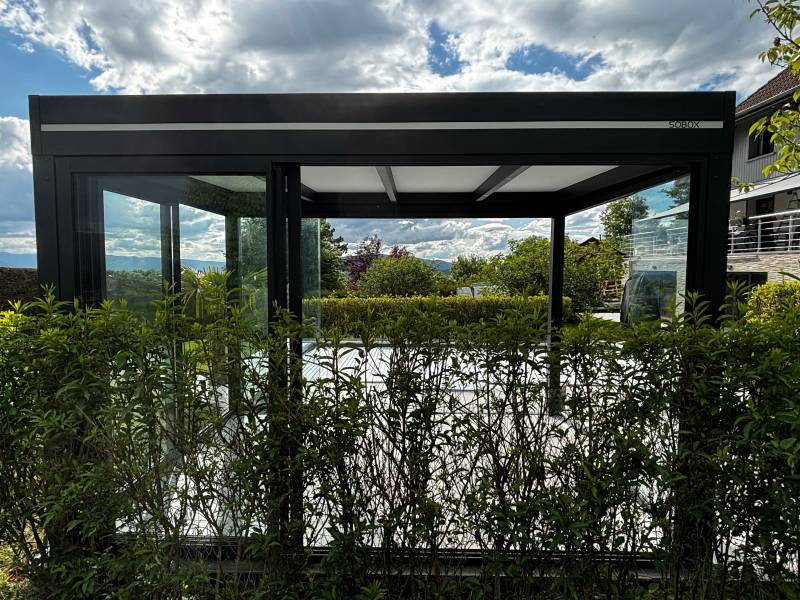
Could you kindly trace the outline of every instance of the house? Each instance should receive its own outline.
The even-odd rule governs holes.
[[[800,272],[800,173],[764,175],[764,168],[776,160],[777,155],[769,134],[755,138],[748,133],[754,123],[792,100],[793,94],[800,89],[800,81],[786,68],[736,106],[727,246],[727,266],[728,278],[752,284],[783,280],[783,272]],[[675,270],[687,252],[687,226],[689,203],[685,202],[635,221],[630,239],[630,261],[633,266],[647,264],[650,271]]]
[[[766,135],[755,138],[749,135],[750,127],[759,119],[771,113],[792,100],[793,95],[800,87],[800,81],[786,68],[741,102],[736,108],[732,173],[734,184],[738,181],[750,184],[750,191],[740,191],[738,185],[732,187],[730,209],[728,273],[752,283],[782,279],[781,271],[800,272],[800,175],[775,173],[765,176],[763,170],[777,158],[770,136]]]

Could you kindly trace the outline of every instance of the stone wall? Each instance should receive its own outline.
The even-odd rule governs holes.
[[[757,254],[737,255],[728,255],[728,272],[767,272],[769,282],[780,282],[784,280],[780,270],[790,273],[800,275],[800,253],[794,252],[765,252]]]
[[[8,308],[8,302],[18,300],[29,300],[39,295],[40,289],[38,281],[37,270],[28,268],[20,268],[0,267],[0,310],[4,310]]]

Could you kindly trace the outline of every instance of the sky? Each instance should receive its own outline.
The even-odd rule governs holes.
[[[748,0],[447,0],[260,0],[0,0],[0,253],[35,254],[31,165],[27,116],[27,94],[111,94],[269,92],[588,91],[735,90],[741,99],[778,72],[756,57],[773,39],[768,25],[749,16],[753,6]],[[479,219],[475,220],[339,221],[334,225],[352,246],[376,230],[388,244],[402,244],[423,257],[449,259],[464,253],[486,254],[505,250],[510,239],[548,232],[547,222],[519,219]],[[578,239],[600,234],[599,207],[572,217],[567,224],[569,234]]]

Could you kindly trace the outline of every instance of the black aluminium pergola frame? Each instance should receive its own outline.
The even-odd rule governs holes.
[[[691,174],[686,289],[702,293],[714,310],[722,305],[725,292],[726,232],[728,220],[735,95],[731,92],[603,93],[315,94],[139,96],[31,96],[29,100],[36,217],[38,269],[41,284],[55,284],[58,296],[67,300],[80,295],[74,202],[76,174],[266,175],[267,179],[267,226],[268,298],[300,315],[302,309],[300,219],[304,217],[401,218],[540,217],[552,219],[549,315],[557,327],[562,319],[565,216],[672,179],[681,174]],[[397,193],[390,166],[499,165],[499,169],[471,193]],[[300,183],[300,165],[368,165],[377,167],[387,193],[318,193]],[[556,192],[516,193],[495,191],[527,165],[618,165],[612,169]]]

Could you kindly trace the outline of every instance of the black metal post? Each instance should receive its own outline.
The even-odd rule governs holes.
[[[730,205],[731,154],[710,154],[705,161],[693,164],[691,171],[687,254],[686,291],[699,292],[709,303],[709,310],[712,317],[716,317],[725,300],[726,290],[727,240],[727,229]]]
[[[548,341],[549,359],[549,409],[551,413],[556,413],[560,410],[562,402],[561,381],[561,367],[558,346],[563,319],[564,266],[565,258],[565,215],[559,215],[551,218],[550,255],[548,290],[548,309],[549,331]]]
[[[556,336],[563,323],[563,306],[565,243],[565,219],[564,214],[551,218],[550,255],[548,297],[548,316],[550,323],[550,337]]]
[[[170,287],[174,284],[174,278],[172,252],[172,212],[170,204],[160,204],[160,235],[161,241],[160,245],[161,253],[161,271],[162,281],[166,281]]]
[[[176,203],[171,206],[172,232],[172,262],[173,260],[172,272],[173,278],[171,282],[173,294],[181,291],[181,265],[180,234],[179,205]]]
[[[284,178],[287,219],[288,285],[289,310],[299,324],[303,322],[303,278],[301,211],[302,195],[299,164],[284,165]],[[299,458],[305,433],[299,420],[292,418],[289,422],[286,448],[290,461],[288,498],[289,502],[288,521],[288,540],[292,553],[293,561],[289,563],[292,570],[299,568],[294,562],[302,554],[303,534],[303,495],[304,477]],[[298,417],[303,400],[302,379],[303,358],[302,353],[302,331],[295,331],[289,342],[289,369],[288,404],[292,417]]]
[[[298,320],[302,321],[303,314],[303,277],[301,229],[301,203],[300,166],[296,164],[284,166],[284,178],[286,194],[287,227],[288,277],[289,310]]]
[[[678,453],[675,469],[686,476],[675,481],[673,494],[681,499],[676,511],[671,537],[672,548],[670,581],[675,595],[686,592],[687,596],[698,597],[703,595],[713,567],[715,533],[714,526],[716,516],[712,504],[707,501],[713,494],[716,475],[702,456],[715,455],[718,449],[713,431],[720,427],[719,414],[709,410],[709,405],[701,396],[713,393],[720,374],[718,364],[702,353],[687,362],[685,380],[690,381],[701,379],[706,382],[701,394],[690,384],[676,401],[675,414],[679,423]],[[713,320],[720,315],[726,292],[727,228],[729,213],[731,154],[710,154],[704,161],[693,164],[691,170],[686,281],[686,292],[699,292],[702,300],[708,301],[708,312]],[[691,303],[687,296],[686,309],[691,309]]]
[[[267,222],[266,226],[267,236],[266,242],[267,268],[267,320],[269,329],[274,321],[278,310],[288,309],[287,286],[287,251],[286,196],[287,190],[283,168],[268,161],[267,187]]]

